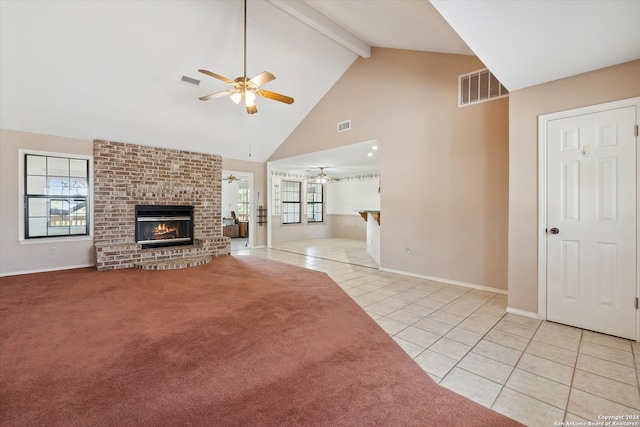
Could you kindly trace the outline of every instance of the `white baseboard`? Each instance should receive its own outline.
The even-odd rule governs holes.
[[[535,319],[540,319],[540,317],[538,313],[526,311],[509,307],[507,307],[505,312]]]
[[[67,266],[63,267],[59,267],[43,269],[31,270],[11,272],[0,273],[0,277],[20,275],[38,273],[56,271],[84,268],[90,267],[93,268],[96,266],[92,264],[87,264],[85,265]]]
[[[507,290],[490,287],[486,286],[463,282],[447,279],[440,278],[397,270],[380,267],[379,270],[403,275],[407,276],[420,278],[444,283],[476,289],[486,291],[507,295],[508,291]]]

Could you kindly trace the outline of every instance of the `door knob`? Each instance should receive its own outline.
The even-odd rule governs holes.
[[[549,230],[551,234],[557,234],[559,233],[559,229],[554,227],[555,228],[552,228]]]

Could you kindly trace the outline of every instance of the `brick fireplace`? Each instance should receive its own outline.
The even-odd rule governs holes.
[[[173,266],[195,265],[205,262],[211,257],[230,254],[230,239],[222,235],[221,205],[222,191],[222,160],[220,156],[115,142],[94,140],[94,245],[95,265],[98,271],[131,267],[148,268],[169,268]],[[142,244],[136,242],[136,205],[181,206],[193,206],[192,242],[188,245],[143,248]]]

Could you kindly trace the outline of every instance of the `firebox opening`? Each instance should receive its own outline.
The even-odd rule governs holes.
[[[135,227],[136,241],[144,248],[152,248],[181,245],[189,245],[193,244],[193,206],[142,205],[136,205],[135,209],[136,219]]]

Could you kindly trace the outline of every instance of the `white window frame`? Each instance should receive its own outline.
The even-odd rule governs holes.
[[[302,224],[305,213],[305,204],[304,199],[305,195],[302,181],[294,180],[282,180],[281,185],[282,183],[281,193],[282,191],[281,212],[281,223],[284,225],[293,225]],[[299,217],[297,222],[285,222],[284,220],[286,213],[284,207],[286,203],[297,203],[295,202],[290,202],[285,200],[285,182],[291,182],[299,184],[299,201],[297,202],[299,205]]]
[[[325,184],[314,182],[307,182],[305,188],[305,199],[306,211],[304,216],[306,223],[311,224],[319,224],[325,222],[325,206],[326,202],[325,193]],[[308,201],[309,194],[316,194],[309,192],[309,185],[319,186],[321,190],[322,201],[320,202],[313,201],[311,202]],[[311,221],[309,219],[310,207],[313,208],[317,205],[320,205],[321,209],[320,215],[322,219],[318,221],[319,220]],[[315,208],[311,211],[315,213]]]
[[[20,244],[48,244],[56,242],[84,241],[93,240],[94,232],[94,173],[93,156],[86,155],[44,151],[34,150],[18,149],[18,156],[18,240]],[[25,223],[26,219],[25,198],[25,159],[26,155],[35,155],[87,160],[89,168],[88,172],[89,184],[88,193],[89,209],[88,213],[89,223],[88,235],[56,236],[36,238],[25,238]]]

